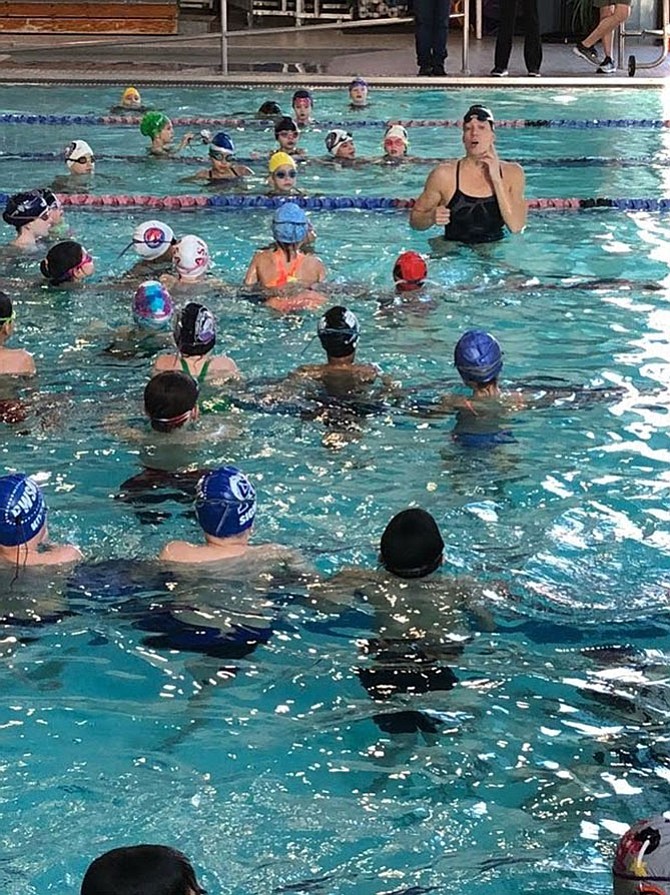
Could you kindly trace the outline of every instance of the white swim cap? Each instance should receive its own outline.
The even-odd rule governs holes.
[[[94,156],[93,150],[85,140],[73,140],[65,149],[65,160],[68,168],[71,168],[73,164],[86,156],[90,156],[93,160]]]
[[[409,142],[407,131],[404,126],[397,124],[389,126],[384,135],[384,141],[388,138],[395,139],[400,139],[407,145]]]
[[[137,226],[133,232],[132,245],[136,253],[143,258],[151,260],[160,257],[175,240],[174,231],[166,224],[157,220],[149,220]]]
[[[173,261],[176,271],[183,277],[197,277],[205,274],[211,264],[208,247],[205,241],[194,235],[185,235],[177,242],[173,256]]]

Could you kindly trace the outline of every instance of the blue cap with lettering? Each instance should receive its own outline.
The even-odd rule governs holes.
[[[225,466],[205,474],[197,483],[195,507],[197,518],[204,532],[210,536],[222,538],[235,536],[250,528],[253,523],[256,512],[256,496],[254,487],[240,470],[233,466]]]
[[[0,477],[0,546],[13,547],[27,543],[39,533],[46,523],[47,511],[42,492],[37,483],[24,474],[13,474]]]

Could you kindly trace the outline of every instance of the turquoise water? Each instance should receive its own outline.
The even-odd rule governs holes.
[[[609,892],[609,865],[619,824],[667,808],[669,702],[667,584],[670,574],[667,418],[670,375],[668,223],[663,215],[606,211],[531,214],[526,233],[499,244],[431,258],[426,301],[388,308],[392,263],[401,248],[428,251],[427,234],[411,232],[403,213],[325,212],[312,215],[334,302],[348,304],[361,320],[360,358],[377,362],[410,393],[361,422],[359,435],[329,448],[322,423],[250,406],[230,413],[241,433],[200,448],[193,463],[206,466],[234,460],[254,479],[260,497],[256,539],[301,547],[324,576],[352,564],[374,565],[379,536],[389,516],[415,501],[435,514],[445,537],[446,574],[468,573],[499,593],[489,598],[495,631],[462,612],[438,618],[445,631],[466,639],[450,664],[459,682],[454,689],[375,704],[362,687],[355,669],[371,665],[359,646],[379,628],[371,607],[351,597],[340,607],[317,609],[299,599],[305,589],[287,580],[224,583],[213,576],[167,578],[152,560],[166,539],[197,536],[187,501],[136,505],[115,498],[126,480],[142,471],[139,448],[102,427],[111,413],[138,418],[148,359],[121,361],[103,353],[117,327],[129,323],[130,288],[109,283],[130,263],[116,257],[142,213],[67,211],[68,222],[95,257],[99,272],[80,292],[50,292],[40,284],[36,259],[2,260],[3,286],[18,299],[17,343],[34,352],[39,370],[34,409],[19,426],[2,425],[3,469],[43,473],[53,537],[79,543],[87,563],[68,583],[26,579],[16,593],[74,613],[57,624],[6,628],[0,667],[0,816],[4,838],[0,880],[9,893],[76,892],[85,866],[96,854],[122,842],[156,841],[177,844],[193,858],[210,893],[462,891],[480,895],[555,892],[583,895]],[[278,318],[237,291],[253,249],[268,242],[268,211],[161,213],[178,232],[197,232],[209,241],[223,287],[203,295],[219,317],[219,343],[249,379],[250,402],[266,390],[265,382],[320,356],[312,313]],[[491,330],[504,345],[506,380],[619,387],[616,399],[565,403],[511,416],[515,442],[485,453],[461,449],[449,438],[455,420],[408,413],[408,405],[458,387],[450,359],[459,333],[472,325]],[[150,608],[175,601],[275,632],[246,658],[225,660],[150,646],[139,624]],[[484,94],[499,117],[665,117],[662,92],[534,92]],[[657,131],[509,131],[498,134],[503,157],[625,157],[664,152],[665,134]],[[624,168],[544,168],[528,171],[530,195],[667,195],[662,170]],[[45,140],[96,135],[108,151],[141,152],[140,135],[108,127],[75,133],[48,127],[2,126],[2,140],[24,151],[46,151]],[[261,93],[180,91],[178,105],[167,92],[146,90],[147,97],[182,114],[231,112],[260,105]],[[84,111],[77,91],[12,88],[4,99],[7,110]],[[431,710],[442,722],[432,734],[388,734],[372,718],[394,708]],[[416,117],[451,117],[481,93],[413,93],[401,99]],[[412,147],[432,156],[458,151],[457,132],[421,128]],[[0,189],[38,174],[38,164],[2,160]],[[365,172],[369,195],[404,195],[392,172]],[[86,110],[105,110],[118,95],[111,90],[86,90]],[[172,193],[172,171],[163,167],[161,186],[142,180],[140,192]],[[330,115],[343,106],[339,93],[318,93],[318,103]],[[419,167],[405,183],[416,192],[428,167]],[[385,117],[396,95],[386,92],[378,101]],[[218,671],[232,664],[238,672],[227,680]]]

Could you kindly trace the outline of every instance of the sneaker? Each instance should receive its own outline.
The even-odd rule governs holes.
[[[431,76],[433,75],[433,67],[430,65],[423,65],[419,67],[418,76],[422,77]]]
[[[581,57],[591,64],[597,66],[600,64],[597,52],[594,47],[585,47],[580,41],[573,46],[572,51],[574,54]]]
[[[509,70],[502,68],[495,67],[491,70],[490,75],[494,77],[507,77],[509,74]]]
[[[605,58],[597,69],[597,73],[612,73],[616,72],[617,68],[612,58],[608,56]]]
[[[432,75],[438,77],[443,77],[447,75],[444,64],[437,64],[433,66]]]
[[[537,78],[541,77],[541,75],[540,71],[528,71],[528,76],[531,77]]]

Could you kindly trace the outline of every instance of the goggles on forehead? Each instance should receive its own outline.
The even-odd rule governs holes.
[[[466,113],[463,119],[463,123],[466,124],[473,119],[482,122],[489,122],[493,128],[494,124],[494,119],[492,114],[489,110],[482,106],[472,106]]]

